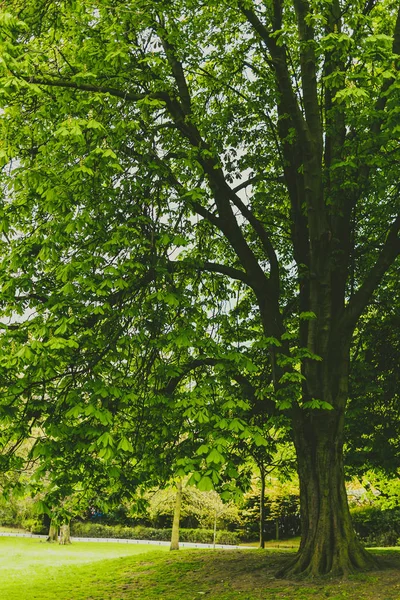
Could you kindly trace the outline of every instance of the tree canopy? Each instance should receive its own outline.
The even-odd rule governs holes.
[[[273,416],[289,425],[296,448],[301,491],[302,545],[287,574],[344,573],[371,565],[352,529],[343,480],[343,432],[353,331],[376,291],[394,266],[400,250],[398,164],[400,17],[398,3],[388,0],[361,2],[282,0],[217,2],[137,0],[115,1],[10,0],[0,13],[2,166],[0,298],[3,313],[0,362],[2,389],[1,418],[12,423],[13,442],[2,427],[7,451],[13,450],[23,438],[35,434],[44,448],[65,443],[106,467],[117,480],[123,472],[136,481],[160,470],[195,472],[204,489],[218,482],[221,469],[233,480],[237,475],[234,456],[228,453],[232,437],[252,438],[261,447],[264,424]]]

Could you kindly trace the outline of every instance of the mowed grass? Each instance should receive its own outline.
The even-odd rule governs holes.
[[[164,547],[107,543],[76,543],[66,547],[48,544],[32,539],[0,538],[0,600],[195,600],[203,598],[210,600],[324,600],[400,600],[400,552],[382,550],[378,552],[382,570],[350,577],[344,580],[321,580],[317,582],[297,582],[275,579],[274,574],[292,554],[291,550],[272,549],[262,550],[192,550],[186,549],[171,553]]]
[[[123,557],[134,557],[140,555],[141,560],[146,553],[157,555],[167,551],[168,547],[117,543],[77,542],[65,547],[33,538],[16,538],[0,537],[0,600],[28,600],[35,599],[46,600],[55,599],[66,600],[95,598],[114,599],[113,589],[119,585],[119,577],[124,577],[120,567],[120,562]]]

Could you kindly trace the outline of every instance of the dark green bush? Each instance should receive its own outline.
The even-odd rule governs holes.
[[[354,527],[358,535],[367,546],[395,546],[400,535],[400,509],[398,508],[383,510],[378,507],[368,506],[362,506],[351,509],[351,515]]]
[[[120,525],[113,526],[89,523],[76,522],[71,524],[71,535],[78,537],[111,538],[163,541],[170,541],[172,529],[162,529],[150,528],[142,526],[128,527]],[[213,531],[206,529],[180,529],[180,542],[205,543],[213,543]],[[217,531],[216,540],[217,544],[237,545],[240,540],[239,534],[233,532],[223,531]]]

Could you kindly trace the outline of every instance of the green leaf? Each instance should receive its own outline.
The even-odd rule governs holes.
[[[131,443],[126,437],[122,437],[117,447],[117,450],[122,450],[126,452],[133,452],[133,447]]]
[[[314,312],[310,311],[303,311],[305,312],[300,312],[299,316],[300,320],[313,320],[317,318],[316,314]]]
[[[206,458],[206,462],[209,463],[224,464],[225,460],[224,456],[215,448],[213,448]]]
[[[318,399],[313,398],[309,401],[307,401],[302,404],[303,408],[310,409],[316,409],[333,410],[333,406],[329,403]]]
[[[97,440],[97,445],[102,445],[104,448],[108,446],[112,446],[114,445],[114,441],[112,435],[108,432],[104,432]]]
[[[214,490],[214,486],[213,482],[211,478],[207,476],[203,476],[199,481],[197,484],[198,489],[201,491],[210,491]]]

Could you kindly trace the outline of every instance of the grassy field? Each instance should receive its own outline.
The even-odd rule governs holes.
[[[346,580],[329,580],[309,583],[276,580],[273,575],[293,551],[280,549],[256,550],[183,550],[171,553],[164,547],[107,543],[76,543],[71,546],[50,545],[34,539],[0,538],[0,600],[192,600],[204,598],[208,600],[321,600],[327,598],[331,600],[400,600],[400,552],[378,551],[383,570],[350,577]]]

